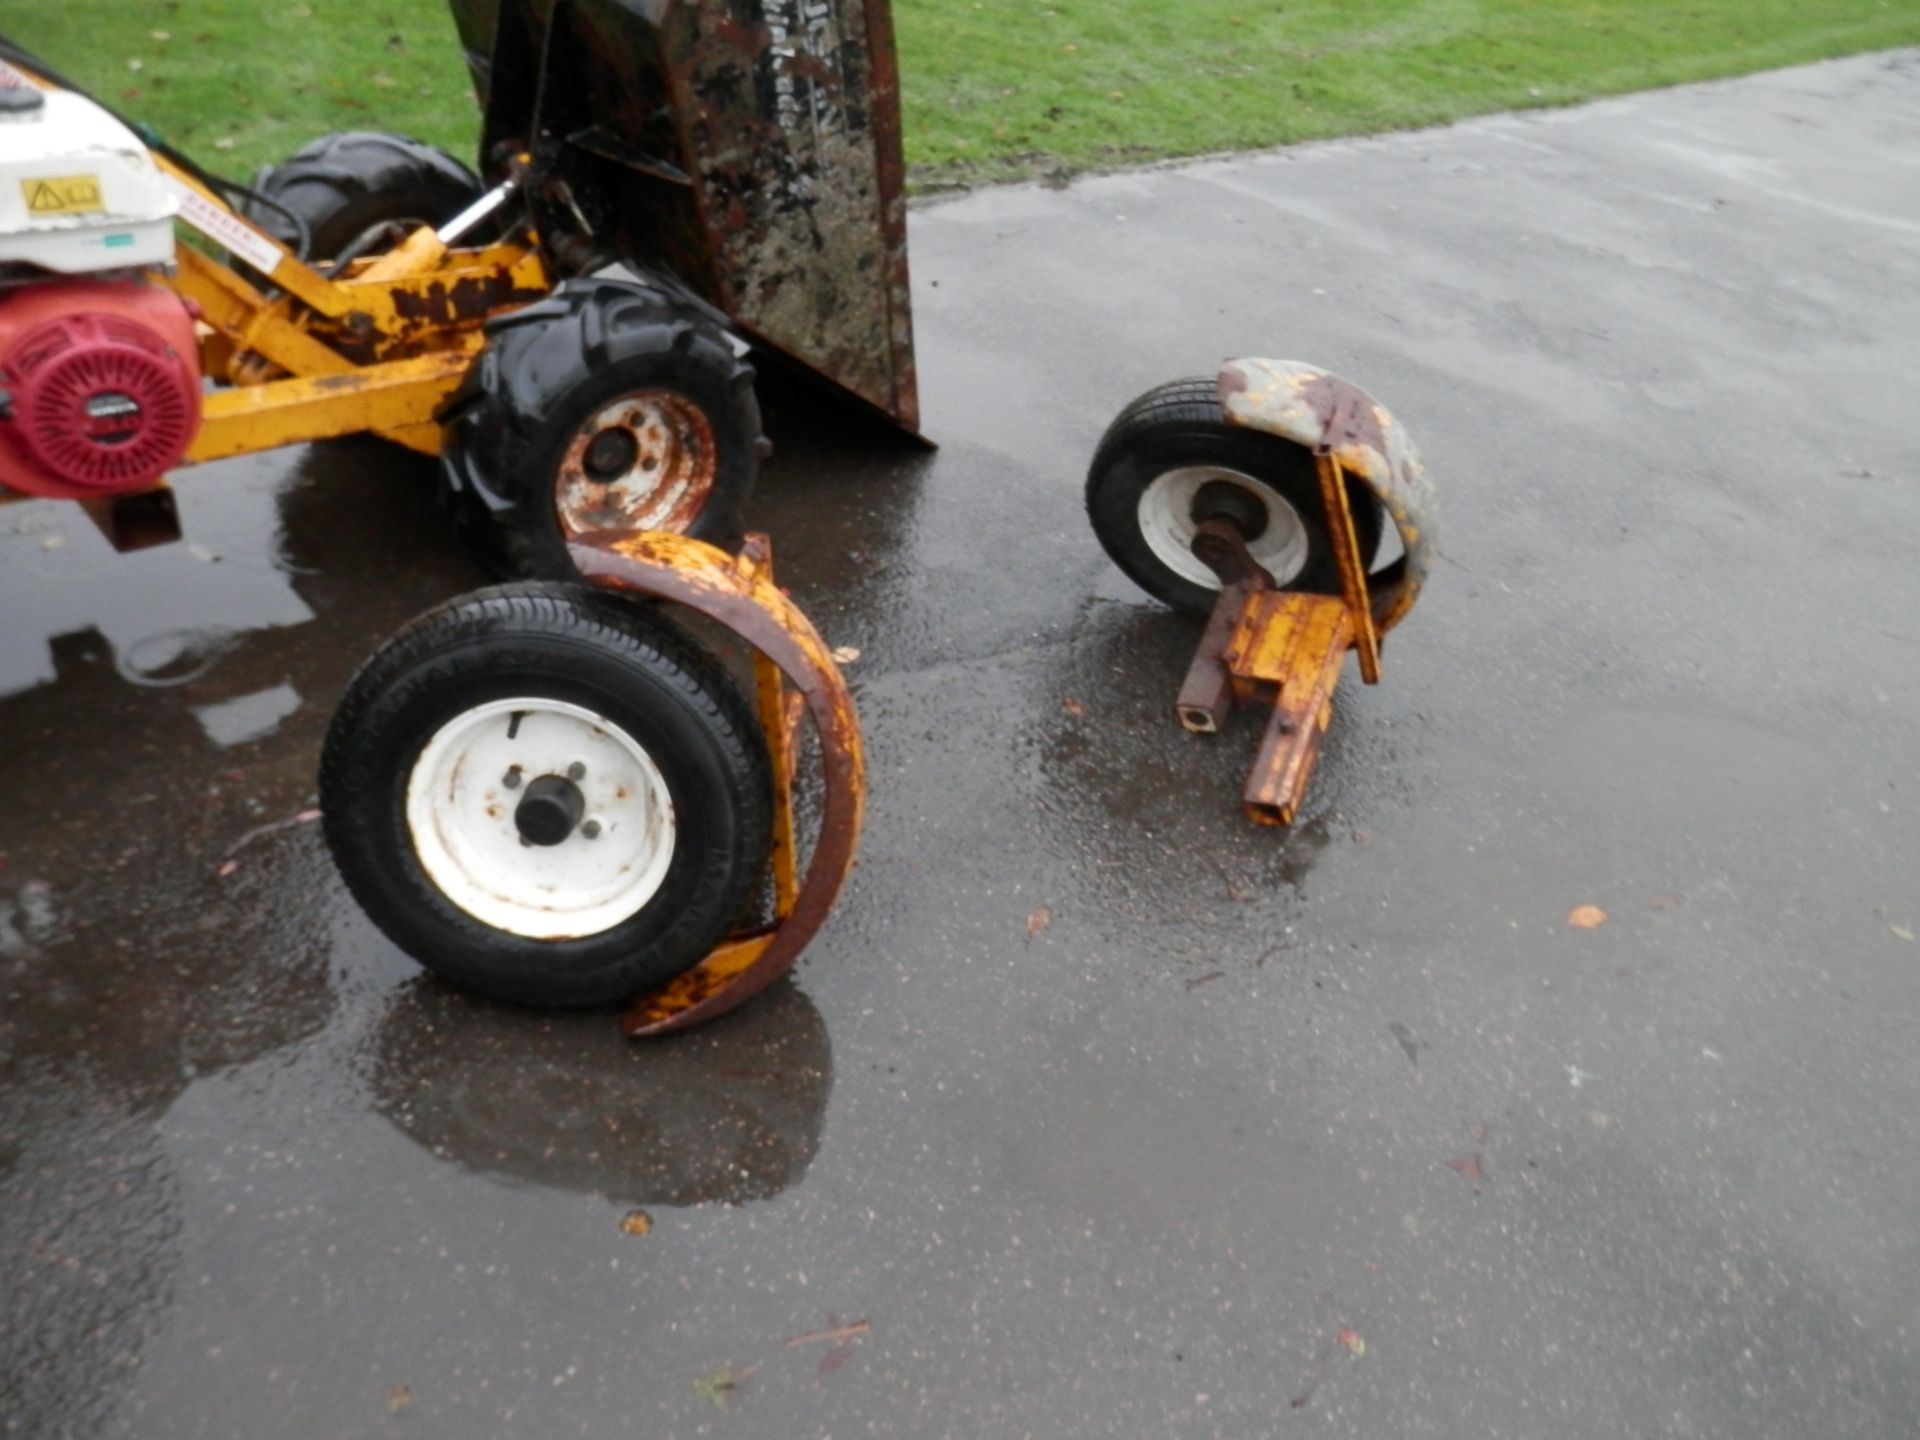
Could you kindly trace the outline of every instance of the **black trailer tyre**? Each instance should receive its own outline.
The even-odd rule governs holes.
[[[404,627],[362,666],[333,717],[323,752],[320,786],[325,835],[347,886],[377,926],[414,959],[455,985],[537,1007],[615,1004],[665,982],[703,959],[737,919],[763,878],[769,846],[772,787],[767,749],[749,705],[720,665],[659,614],[578,586],[524,583],[482,591],[441,606]]]
[[[767,450],[751,371],[721,327],[694,304],[637,283],[603,279],[564,282],[551,297],[490,323],[486,347],[441,413],[447,425],[442,472],[484,559],[511,575],[550,579],[574,578],[568,543],[649,529],[675,531],[730,548],[740,541],[741,512]]]
[[[1218,577],[1192,553],[1196,501],[1227,494],[1236,511],[1250,519],[1247,548],[1283,589],[1339,595],[1340,584],[1311,451],[1282,438],[1229,423],[1220,406],[1214,379],[1191,379],[1163,385],[1137,399],[1116,418],[1098,445],[1087,482],[1086,505],[1095,534],[1119,568],[1149,593],[1176,609],[1204,615],[1212,610],[1220,589]],[[1349,500],[1363,562],[1372,560],[1384,523],[1379,501],[1363,483],[1349,479]]]
[[[308,230],[308,262],[317,264],[383,252],[423,225],[442,225],[481,196],[483,185],[468,167],[442,150],[404,136],[377,132],[344,132],[324,136],[305,145],[290,159],[264,173],[252,188],[301,218]],[[249,201],[244,212],[252,221],[291,246],[297,239],[287,216],[274,207]]]

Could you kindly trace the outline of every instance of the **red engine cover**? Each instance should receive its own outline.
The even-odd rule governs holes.
[[[142,281],[83,281],[33,283],[0,295],[0,484],[37,496],[78,499],[149,487],[181,461],[200,424],[201,393],[194,325],[185,303],[171,291]]]

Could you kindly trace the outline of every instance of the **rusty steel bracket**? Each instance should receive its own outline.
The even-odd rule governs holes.
[[[1263,825],[1291,825],[1310,779],[1332,711],[1332,698],[1348,650],[1355,647],[1359,632],[1354,615],[1365,615],[1364,580],[1358,611],[1348,598],[1283,591],[1247,551],[1242,531],[1229,519],[1202,521],[1192,542],[1193,553],[1220,576],[1223,586],[1175,705],[1182,726],[1193,733],[1216,733],[1234,704],[1266,704],[1272,709],[1256,760],[1242,793],[1248,817]]]
[[[1300,362],[1246,359],[1229,362],[1219,374],[1219,401],[1228,423],[1277,436],[1311,453],[1340,589],[1336,596],[1283,591],[1247,550],[1244,532],[1230,514],[1200,518],[1190,545],[1194,555],[1218,576],[1222,587],[1176,701],[1176,716],[1190,733],[1216,733],[1234,704],[1271,707],[1262,743],[1242,794],[1246,812],[1258,824],[1292,824],[1317,761],[1346,654],[1356,650],[1362,677],[1369,685],[1380,680],[1382,636],[1412,609],[1436,553],[1434,489],[1413,446],[1396,420],[1364,391],[1337,376]],[[1370,576],[1353,520],[1354,485],[1375,495],[1400,537],[1403,555]]]
[[[666,600],[703,615],[746,643],[754,651],[757,709],[773,762],[776,801],[771,861],[776,917],[771,928],[730,938],[689,971],[633,1003],[621,1020],[627,1035],[652,1036],[686,1028],[737,1007],[785,974],[823,924],[853,866],[865,801],[864,755],[852,696],[820,635],[802,612],[774,583],[770,543],[764,535],[751,534],[737,557],[699,541],[667,532],[639,532],[604,541],[577,541],[570,546],[571,559],[588,580],[609,589]],[[798,875],[792,797],[798,726],[803,714],[818,735],[824,780],[820,824],[804,879]]]

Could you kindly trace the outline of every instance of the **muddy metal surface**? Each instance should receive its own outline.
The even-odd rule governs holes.
[[[537,1018],[426,985],[347,905],[305,810],[322,719],[360,654],[404,616],[474,581],[409,458],[362,444],[221,465],[182,486],[194,545],[117,560],[66,510],[0,511],[0,853],[5,1426],[36,1436],[1260,1436],[1904,1436],[1920,1431],[1920,862],[1920,429],[1920,57],[1910,53],[1434,133],[953,201],[914,216],[927,427],[947,448],[927,458],[774,397],[778,460],[756,518],[778,534],[785,578],[834,644],[853,646],[875,785],[863,867],[796,980],[707,1030],[649,1046],[622,1043],[610,1016]],[[1289,838],[1247,827],[1234,802],[1254,736],[1187,737],[1167,712],[1195,629],[1129,591],[1083,526],[1078,477],[1107,417],[1147,385],[1261,350],[1313,359],[1359,379],[1405,418],[1445,489],[1448,559],[1387,651],[1384,687],[1345,690],[1305,820]]]

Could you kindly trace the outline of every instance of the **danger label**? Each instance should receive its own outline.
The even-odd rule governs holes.
[[[226,208],[185,183],[169,177],[166,183],[180,204],[179,218],[200,233],[269,277],[287,253],[281,246]]]
[[[36,216],[55,216],[103,212],[104,207],[98,176],[90,175],[33,178],[20,181],[29,213]]]

